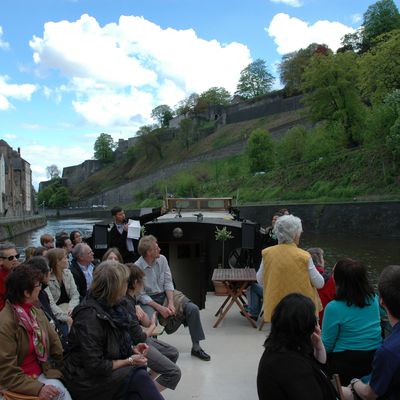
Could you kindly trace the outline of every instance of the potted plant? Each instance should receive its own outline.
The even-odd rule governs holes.
[[[229,240],[233,238],[232,232],[228,230],[226,226],[225,226],[220,229],[219,229],[217,225],[215,232],[215,239],[222,242],[222,254],[221,263],[218,263],[218,268],[224,268],[225,260],[225,241]],[[226,288],[223,282],[214,281],[215,294],[218,295],[227,295],[228,293]]]

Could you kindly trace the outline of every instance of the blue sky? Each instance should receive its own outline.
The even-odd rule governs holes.
[[[93,143],[101,132],[110,133],[115,140],[134,136],[140,126],[155,122],[150,119],[151,110],[162,103],[173,107],[192,92],[200,93],[213,86],[223,86],[233,94],[242,69],[257,58],[265,59],[272,74],[276,74],[276,66],[283,54],[302,48],[313,42],[326,43],[334,50],[340,45],[340,37],[360,26],[363,14],[374,1],[363,0],[96,0],[0,0],[0,137],[15,148],[20,147],[22,155],[31,165],[35,188],[40,180],[46,180],[46,165],[55,164],[61,168],[80,163],[93,157]]]

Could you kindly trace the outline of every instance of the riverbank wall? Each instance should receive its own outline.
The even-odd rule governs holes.
[[[4,218],[0,219],[0,241],[4,241],[21,234],[37,229],[46,225],[47,221],[46,217],[42,215],[36,215],[34,216],[22,217],[8,218]]]
[[[304,232],[327,234],[341,234],[373,237],[377,236],[391,238],[400,238],[400,201],[393,201],[389,202],[364,202],[321,204],[291,204],[269,205],[258,205],[240,206],[240,217],[258,222],[263,226],[270,226],[273,214],[281,208],[287,208],[292,214],[301,218]]]
[[[364,202],[317,204],[273,204],[243,205],[237,206],[240,212],[240,217],[251,220],[265,226],[270,226],[273,213],[282,208],[286,208],[293,214],[301,218],[304,232],[327,234],[331,233],[372,237],[377,236],[391,238],[400,238],[400,201],[391,201],[389,202]],[[113,221],[109,210],[101,210],[94,208],[80,208],[82,209],[46,210],[46,217],[51,218],[93,218],[109,222]],[[131,216],[140,215],[138,210],[127,210],[126,215]]]

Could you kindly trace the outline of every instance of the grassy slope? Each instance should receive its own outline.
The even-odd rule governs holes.
[[[294,202],[342,201],[363,200],[391,200],[400,198],[400,178],[391,174],[391,165],[384,160],[376,158],[366,150],[342,151],[332,157],[308,163],[291,165],[256,176],[249,173],[246,155],[232,156],[220,161],[210,161],[199,163],[189,170],[183,171],[171,177],[165,182],[160,182],[145,192],[138,195],[134,202],[126,206],[149,206],[159,204],[162,193],[168,192],[178,196],[237,196],[240,203],[289,201]],[[164,159],[159,159],[155,153],[151,160],[139,159],[134,165],[123,161],[116,162],[95,174],[77,188],[74,195],[82,197],[117,186],[135,178],[142,177],[159,169],[209,151],[220,149],[235,142],[242,141],[256,128],[273,128],[302,117],[301,113],[292,112],[224,126],[215,133],[192,145],[187,152],[177,138],[163,145]]]

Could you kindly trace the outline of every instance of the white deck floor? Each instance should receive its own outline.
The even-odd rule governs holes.
[[[263,343],[267,334],[267,324],[262,331],[253,328],[245,317],[240,315],[238,306],[234,304],[225,318],[216,329],[212,327],[216,320],[215,314],[225,298],[209,293],[207,297],[206,308],[200,312],[206,339],[201,344],[205,351],[211,355],[211,362],[204,362],[190,355],[191,345],[189,333],[187,328],[180,327],[178,331],[171,335],[163,334],[158,338],[179,348],[180,356],[177,363],[182,371],[182,378],[175,391],[166,390],[162,393],[166,400],[188,400],[192,399],[209,400],[257,400],[256,378],[258,363],[263,351]]]

